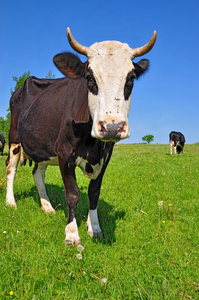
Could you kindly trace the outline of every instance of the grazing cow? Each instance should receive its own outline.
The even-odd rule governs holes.
[[[183,154],[184,143],[185,145],[185,139],[184,135],[180,132],[177,132],[173,131],[169,134],[170,146],[170,154],[172,154],[172,149],[174,146],[174,152],[178,154],[180,154],[181,151]]]
[[[114,41],[108,41],[96,43],[89,47],[81,45],[74,39],[68,27],[67,32],[68,40],[72,48],[79,53],[87,56],[87,60],[84,64],[74,55],[70,53],[57,54],[54,58],[54,63],[66,77],[59,79],[38,79],[34,77],[27,79],[23,87],[14,92],[10,100],[11,118],[11,125],[9,135],[9,155],[6,162],[7,168],[7,187],[6,204],[16,207],[13,191],[13,183],[19,159],[23,165],[27,159],[34,161],[35,165],[33,172],[35,182],[40,198],[42,210],[47,213],[54,211],[47,195],[44,182],[45,172],[47,165],[59,165],[65,189],[65,196],[68,208],[68,217],[65,232],[65,243],[70,244],[76,244],[80,242],[75,214],[80,192],[77,185],[75,175],[75,166],[80,167],[84,174],[91,179],[88,190],[90,205],[87,223],[89,236],[101,236],[102,232],[99,224],[97,212],[97,202],[99,197],[102,178],[111,156],[114,143],[130,136],[128,120],[133,84],[134,80],[147,70],[150,61],[144,59],[136,63],[131,62],[133,58],[144,55],[151,50],[156,40],[155,30],[150,41],[140,48],[132,49],[126,44]]]
[[[0,151],[3,156],[3,152],[5,144],[5,140],[3,135],[1,133],[0,136]]]

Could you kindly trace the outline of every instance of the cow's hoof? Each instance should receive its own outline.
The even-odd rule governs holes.
[[[98,232],[95,232],[89,231],[87,232],[90,237],[95,238],[103,238],[104,237],[102,231]]]
[[[53,209],[45,210],[41,209],[47,214],[56,214],[56,211]]]
[[[52,214],[50,213],[55,214],[56,212],[51,205],[52,204],[46,204],[41,206],[42,211],[44,211],[44,213],[48,214]]]
[[[81,240],[80,239],[76,240],[69,239],[65,239],[64,242],[66,245],[72,245],[72,246],[76,245],[80,245],[81,244]]]
[[[55,210],[49,210],[51,209],[47,210],[41,209],[43,210],[45,214],[56,214]]]
[[[94,233],[94,238],[100,238],[100,239],[104,238],[103,232],[98,232],[100,233]]]
[[[17,207],[16,202],[9,202],[7,199],[6,202],[6,206],[9,206],[14,208],[17,209]]]

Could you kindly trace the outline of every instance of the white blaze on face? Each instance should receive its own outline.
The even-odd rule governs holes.
[[[89,64],[88,66],[92,71],[98,87],[98,91],[97,96],[90,92],[88,92],[88,102],[90,111],[93,121],[92,136],[97,137],[98,135],[98,126],[99,122],[114,119],[119,122],[125,122],[126,130],[125,138],[129,137],[130,133],[128,123],[128,117],[131,101],[131,94],[129,99],[125,100],[124,95],[124,87],[126,82],[127,74],[133,69],[132,56],[132,49],[126,44],[114,41],[108,41],[94,44],[89,48],[88,57]]]

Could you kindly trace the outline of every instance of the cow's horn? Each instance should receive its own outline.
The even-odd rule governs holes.
[[[143,55],[149,52],[153,47],[155,43],[157,35],[157,33],[158,32],[154,31],[152,36],[149,42],[143,46],[138,48],[132,49],[133,58],[136,57],[142,56]]]
[[[89,47],[84,46],[80,44],[76,41],[72,35],[69,26],[67,29],[67,37],[70,44],[73,49],[80,54],[86,55],[86,57],[89,49]]]

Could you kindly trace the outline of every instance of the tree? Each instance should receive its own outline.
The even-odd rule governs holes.
[[[50,70],[45,78],[48,79],[54,79],[55,77],[55,75],[51,73],[53,72]]]
[[[148,144],[154,140],[154,136],[152,135],[147,135],[143,137],[142,136],[142,140],[147,142]]]
[[[26,72],[21,76],[18,78],[17,76],[13,76],[13,81],[17,82],[16,83],[15,88],[14,86],[14,90],[13,92],[12,87],[10,90],[11,94],[19,88],[19,87],[23,87],[24,83],[25,83],[26,79],[30,77],[30,71]]]
[[[1,133],[4,137],[6,134],[6,120],[2,117],[0,117],[0,135]]]

